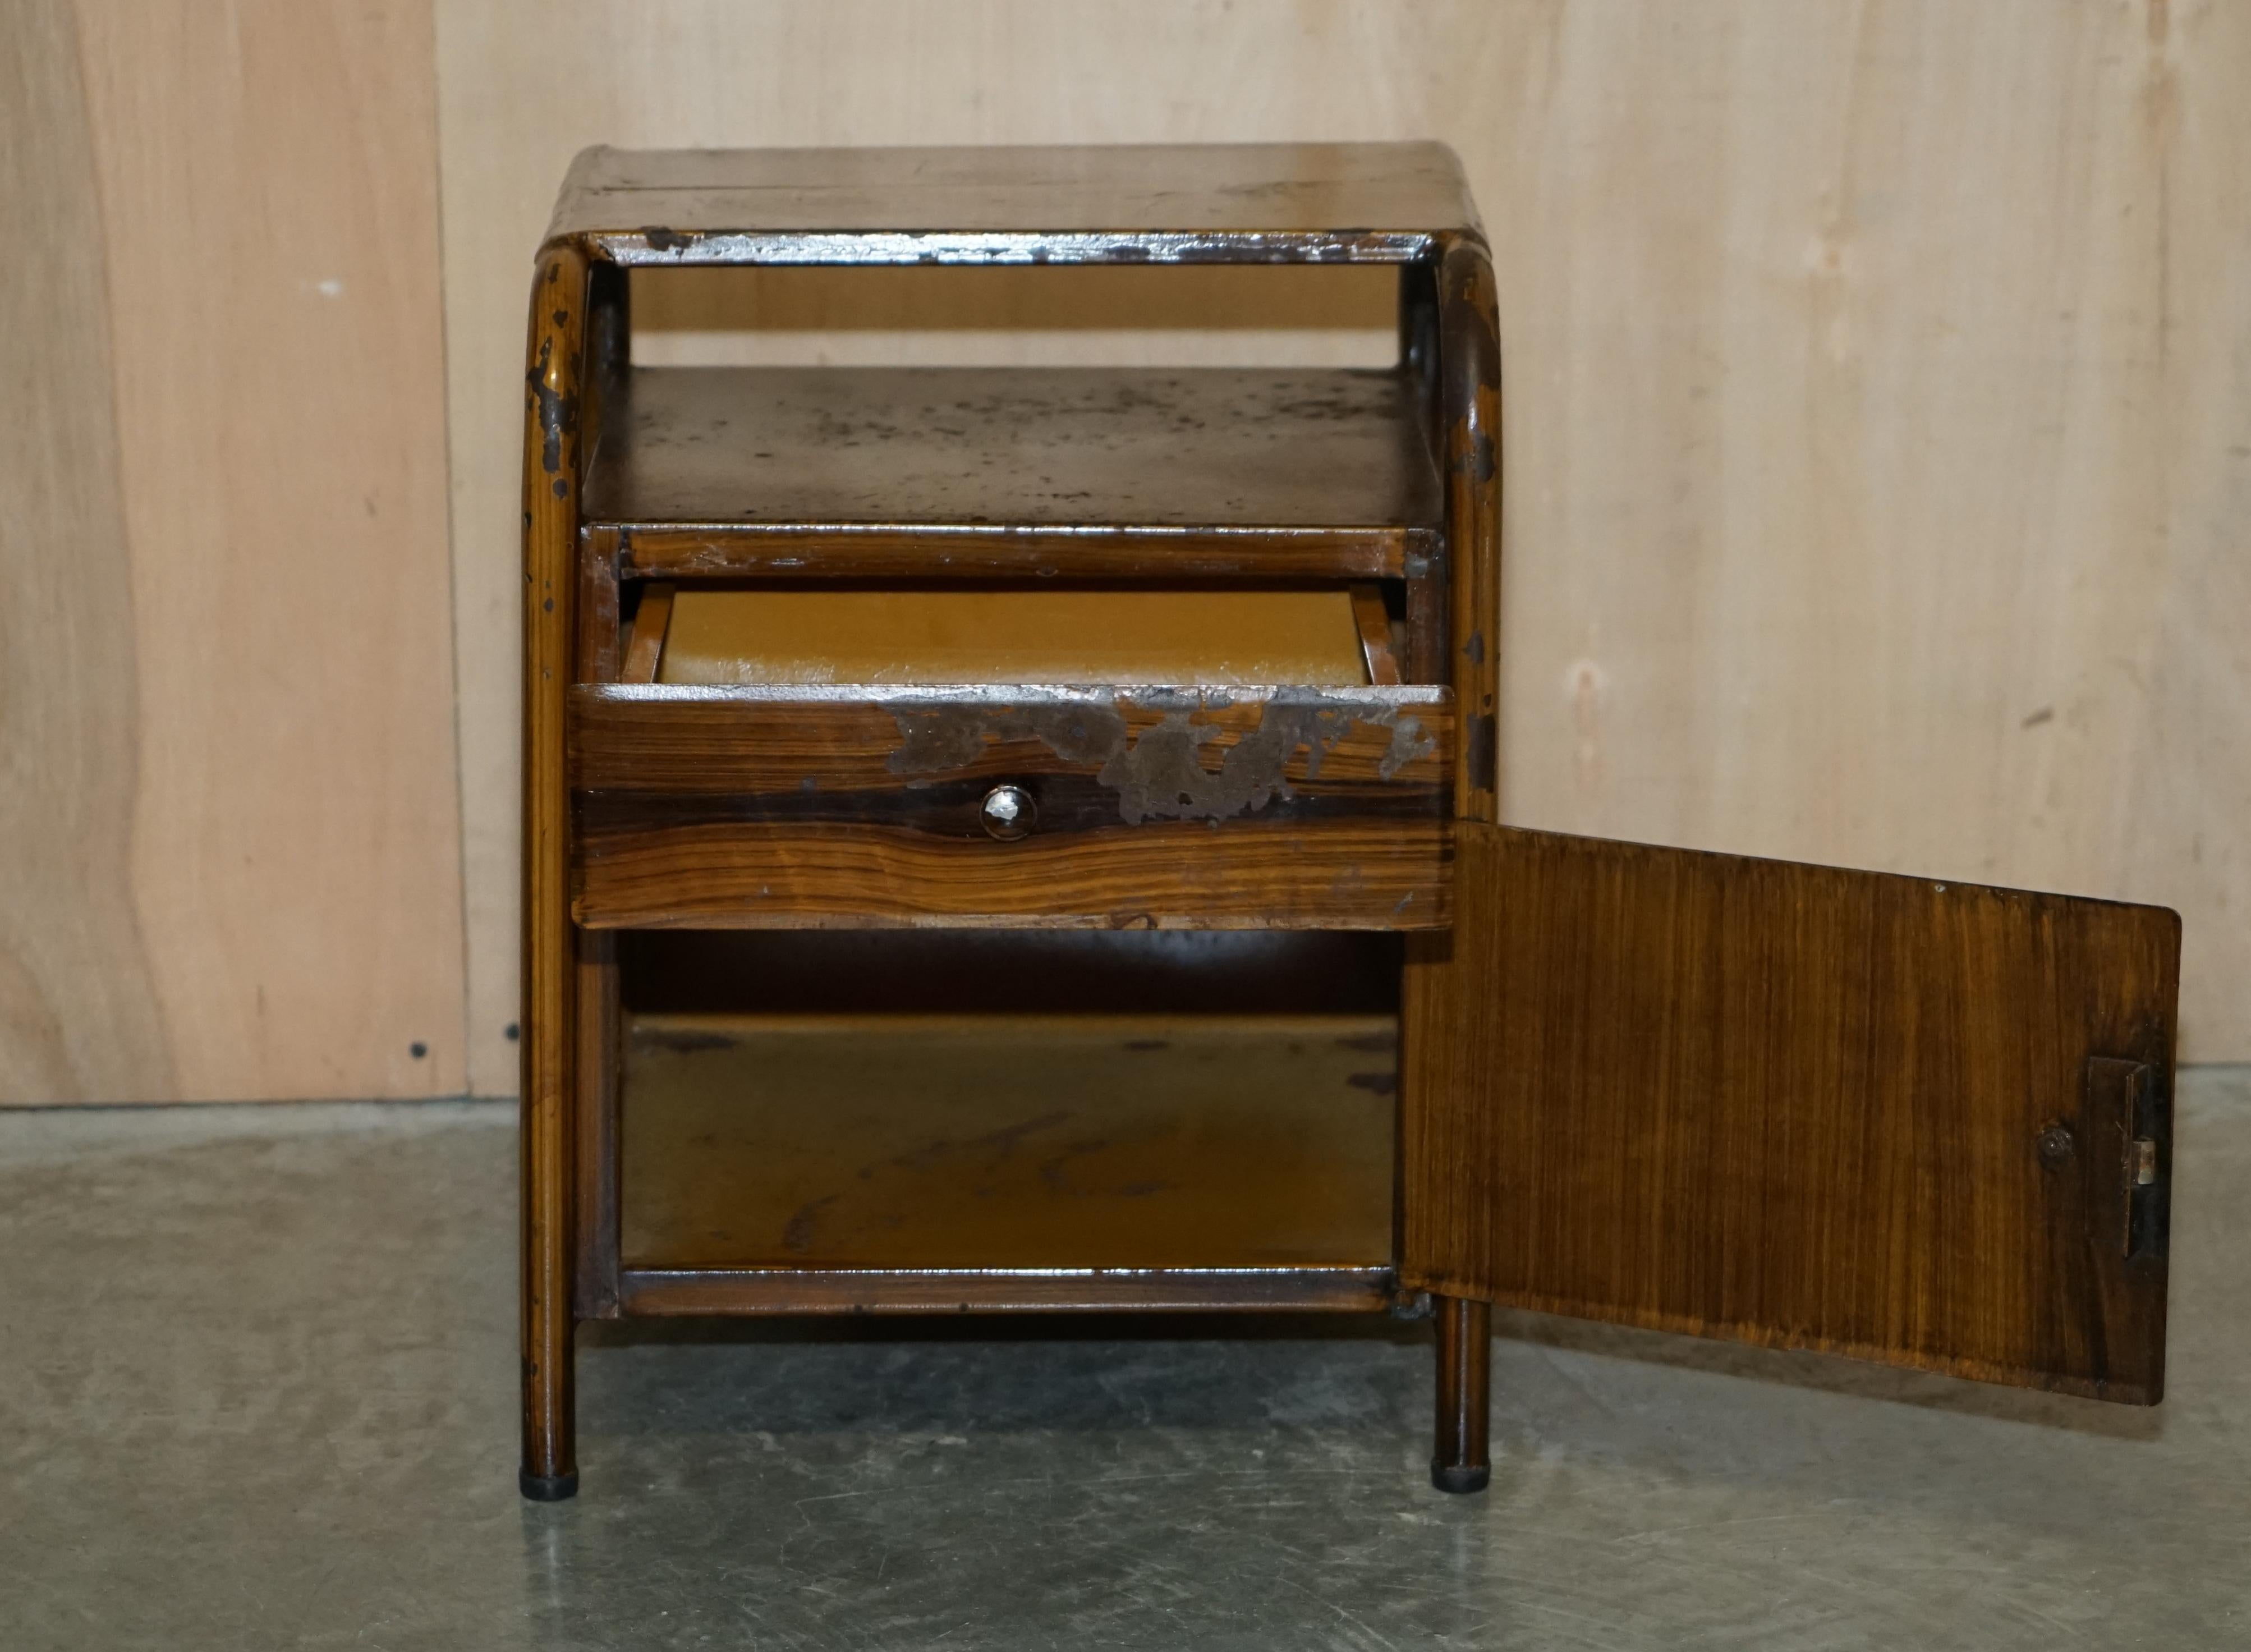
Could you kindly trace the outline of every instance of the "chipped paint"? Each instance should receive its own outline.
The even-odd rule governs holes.
[[[1385,755],[1379,763],[1379,774],[1382,779],[1390,780],[1407,766],[1435,753],[1437,743],[1435,737],[1423,732],[1419,719],[1410,716],[1398,716],[1392,725],[1392,739]]]
[[[1463,718],[1461,730],[1466,783],[1472,791],[1492,791],[1495,787],[1498,750],[1496,718],[1490,713],[1472,712]]]
[[[1258,724],[1221,752],[1216,767],[1206,767],[1202,749],[1225,738],[1225,727],[1197,720],[1200,711],[1234,703],[1225,691],[1148,692],[1135,703],[1162,712],[1158,721],[1132,734],[1114,689],[1096,689],[1067,700],[1027,704],[975,700],[895,705],[890,711],[902,743],[887,761],[891,772],[904,775],[933,775],[971,767],[991,744],[1037,740],[1064,762],[1097,768],[1096,779],[1116,795],[1120,818],[1131,825],[1152,819],[1221,821],[1257,812],[1275,798],[1292,796],[1288,769],[1303,752],[1305,778],[1318,779],[1322,760],[1359,725],[1389,728],[1392,739],[1378,770],[1385,780],[1437,750],[1437,739],[1384,698],[1333,691],[1285,691],[1264,700]]]
[[[1459,420],[1451,446],[1454,452],[1449,466],[1455,475],[1466,475],[1479,485],[1491,482],[1498,474],[1498,454],[1490,427],[1471,427],[1468,420]]]
[[[578,396],[551,387],[549,381],[554,342],[551,338],[542,338],[537,359],[525,376],[536,405],[536,415],[542,435],[541,460],[544,470],[552,476],[561,471],[563,441],[576,431]],[[567,492],[567,487],[558,487],[558,497]]]
[[[1284,231],[1140,232],[1128,237],[1098,232],[950,231],[772,231],[711,229],[683,231],[664,226],[589,232],[585,239],[592,255],[619,265],[747,265],[916,266],[1257,263],[1412,263],[1430,257],[1436,238],[1423,231]]]
[[[997,705],[978,701],[891,709],[903,742],[887,765],[896,774],[930,775],[970,766],[981,754],[988,739],[1003,742],[1037,739],[1063,760],[1077,764],[1105,764],[1127,744],[1125,720],[1109,694],[1077,701],[1026,705]]]

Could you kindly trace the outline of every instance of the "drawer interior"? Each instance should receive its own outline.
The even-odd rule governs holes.
[[[1195,687],[1286,684],[1333,688],[1398,683],[1393,623],[1380,588],[1372,583],[1348,587],[1203,589],[982,587],[893,588],[837,586],[718,588],[649,585],[634,615],[623,673],[625,681],[688,685],[1160,684]]]

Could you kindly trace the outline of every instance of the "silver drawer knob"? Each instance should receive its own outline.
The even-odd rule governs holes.
[[[980,807],[983,823],[989,836],[1004,842],[1023,838],[1031,829],[1036,816],[1036,809],[1031,796],[1019,787],[1006,784],[994,788],[985,797]]]

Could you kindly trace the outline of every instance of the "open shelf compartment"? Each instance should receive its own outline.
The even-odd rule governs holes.
[[[904,934],[642,932],[616,937],[622,1010],[607,1149],[589,1158],[617,1168],[592,1186],[589,1220],[606,1233],[593,1271],[616,1281],[610,1311],[638,1315],[702,1313],[1218,1308],[1368,1309],[1396,1301],[1399,938],[1377,934],[957,931]]]
[[[1389,1017],[1007,1015],[634,1016],[625,1031],[621,1259],[626,1267],[1032,1268],[1381,1267],[1390,1262],[1396,1025]]]
[[[1198,575],[1402,577],[1424,564],[1440,538],[1444,501],[1416,379],[1396,370],[628,367],[610,391],[584,493],[582,532],[639,574],[861,573],[945,574],[954,564],[1096,576],[1164,566]]]

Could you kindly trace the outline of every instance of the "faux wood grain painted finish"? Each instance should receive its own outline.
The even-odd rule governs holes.
[[[1491,822],[1498,818],[1500,633],[1493,628],[1500,603],[1501,503],[1500,362],[1494,275],[1481,234],[1445,236],[1436,270],[1436,305],[1442,364],[1439,381],[1450,582],[1447,596],[1454,682],[1463,725],[1457,753],[1457,807],[1465,818]]]
[[[2130,1260],[2120,1241],[2124,1193],[2116,1092],[2088,1082],[2090,1057],[2146,1063],[2156,1103],[2160,1183],[2170,1177],[2168,1113],[2179,926],[2170,911],[1464,824],[1457,843],[1457,922],[1448,966],[1427,969],[1407,1009],[1406,1282],[1555,1313],[1893,1361],[1978,1378],[2150,1404],[2162,1392],[2165,1268],[2162,1233]]]
[[[525,376],[523,475],[523,1000],[521,1086],[523,1178],[521,1288],[524,1472],[536,1482],[575,1482],[573,1375],[572,1163],[578,1072],[578,940],[569,918],[570,834],[565,751],[565,698],[576,668],[577,559],[582,351],[588,287],[588,264],[575,248],[546,249],[537,261],[531,294]]]
[[[1437,687],[1124,693],[1070,690],[842,691],[582,685],[571,692],[571,760],[578,835],[573,913],[592,926],[790,927],[845,922],[1186,927],[1421,928],[1445,921],[1452,733],[1449,691]],[[994,842],[979,816],[985,792],[1003,781],[1023,787],[1036,804],[1036,825],[1022,841]]]

